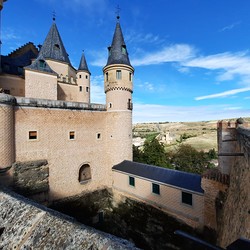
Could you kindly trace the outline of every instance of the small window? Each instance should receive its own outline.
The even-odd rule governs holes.
[[[132,81],[132,73],[129,73],[129,81]]]
[[[158,194],[159,196],[160,192],[160,186],[158,184],[152,183],[152,191],[154,194]]]
[[[29,131],[29,140],[36,140],[37,138],[37,131]]]
[[[131,99],[128,99],[128,103],[127,103],[129,111],[130,110],[134,109],[133,108],[133,102],[132,104]]]
[[[101,133],[97,133],[97,139],[101,139]]]
[[[89,87],[86,87],[86,92],[89,92]]]
[[[69,138],[70,140],[74,140],[75,138],[75,131],[70,131],[69,134]]]
[[[122,74],[121,70],[117,70],[116,73],[116,79],[122,79]]]
[[[83,76],[79,75],[79,79],[80,78]]]
[[[89,164],[86,164],[82,165],[79,171],[79,177],[78,179],[80,183],[83,183],[91,179],[91,170]]]
[[[135,178],[130,176],[129,177],[129,185],[134,187],[135,185]]]
[[[79,91],[82,92],[82,86],[79,86]]]
[[[192,199],[192,194],[190,194],[192,193],[182,192],[182,203],[192,206],[192,202],[193,204]]]
[[[39,67],[41,68],[45,68],[46,66],[46,64],[44,60],[39,60]]]
[[[106,81],[108,81],[108,73],[106,73]]]
[[[109,103],[109,108],[112,108],[112,103]]]
[[[88,79],[88,75],[86,75],[85,78]]]
[[[54,45],[55,49],[59,50],[60,48],[59,44],[56,44]]]

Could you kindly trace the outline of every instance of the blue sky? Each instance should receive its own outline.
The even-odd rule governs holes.
[[[5,55],[27,42],[32,41],[35,45],[42,44],[52,23],[52,12],[56,11],[56,23],[73,66],[78,67],[82,50],[84,50],[88,65],[91,72],[91,102],[105,103],[103,84],[102,67],[107,63],[107,48],[111,43],[116,21],[116,5],[120,7],[120,21],[128,50],[131,63],[135,69],[133,103],[134,101],[133,123],[142,122],[187,121],[221,120],[229,118],[250,116],[250,1],[245,0],[113,0],[8,0],[5,4],[2,13],[2,54]]]

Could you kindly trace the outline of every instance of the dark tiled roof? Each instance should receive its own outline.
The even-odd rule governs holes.
[[[114,64],[123,64],[131,66],[127,51],[122,32],[121,27],[119,22],[117,22],[113,38],[112,45],[108,48],[109,52],[109,55],[108,60],[106,66]]]
[[[69,61],[68,55],[66,51],[59,33],[57,27],[55,23],[53,23],[45,40],[43,44],[40,52],[39,55],[42,55],[45,59],[49,59],[48,58],[60,61],[65,62],[70,64],[70,59]]]
[[[5,73],[17,75],[22,75],[22,68],[31,64],[31,60],[37,57],[38,53],[38,51],[36,47],[35,47],[33,43],[30,42],[22,46],[8,55],[6,56],[1,56],[1,61],[2,71]]]
[[[194,174],[175,170],[164,168],[154,166],[135,162],[125,160],[119,164],[115,165],[112,169],[136,176],[152,180],[158,182],[188,190],[200,193],[205,193],[201,187],[201,176],[197,174]]]
[[[36,70],[48,73],[56,74],[57,76],[57,73],[53,71],[45,61],[44,57],[41,55],[39,55],[37,59],[30,65],[26,67],[25,68],[25,69],[29,69]]]
[[[82,55],[79,66],[78,70],[81,71],[79,70],[86,71],[90,74],[90,72],[88,68],[88,67],[84,53],[82,53]]]

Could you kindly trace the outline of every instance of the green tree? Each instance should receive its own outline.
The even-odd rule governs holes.
[[[143,152],[143,162],[148,164],[157,166],[166,167],[171,167],[170,163],[164,148],[164,145],[161,143],[155,138],[150,141],[145,141]]]
[[[202,173],[206,170],[209,165],[209,159],[207,154],[203,151],[198,151],[190,145],[186,144],[181,144],[173,155],[171,162],[175,165],[175,169],[183,171],[201,174]]]

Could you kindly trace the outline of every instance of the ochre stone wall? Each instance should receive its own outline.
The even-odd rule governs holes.
[[[50,198],[53,199],[75,195],[84,191],[93,191],[99,186],[107,185],[107,177],[111,171],[112,165],[107,165],[106,160],[105,148],[106,140],[105,123],[106,121],[105,112],[79,111],[74,110],[58,109],[35,108],[27,107],[16,107],[15,112],[15,132],[16,160],[21,162],[34,160],[47,159],[50,166],[50,174],[49,178],[50,188]],[[92,179],[84,184],[80,184],[78,179],[79,175],[79,169],[84,164],[89,164],[91,169]],[[29,140],[29,131],[37,131],[37,140]],[[69,131],[74,131],[75,135],[74,139],[69,138]],[[100,139],[96,138],[98,133],[100,134]]]
[[[115,171],[113,171],[113,188],[119,191],[124,192],[129,196],[133,197],[157,207],[180,220],[195,228],[199,227],[203,228],[204,198],[203,194],[194,193],[169,186],[160,184],[160,195],[152,193],[152,182],[141,178],[135,177],[135,187],[129,185],[129,175]],[[193,204],[192,206],[182,203],[182,191],[192,193],[193,200]]]
[[[16,96],[24,96],[25,94],[25,81],[23,77],[22,76],[18,76],[6,74],[1,74],[0,77],[0,88],[2,88],[4,90],[9,90],[11,95]]]
[[[227,185],[220,182],[220,181],[207,178],[202,178],[202,187],[204,191],[204,225],[209,228],[214,230],[217,231],[217,216],[216,201],[219,197],[219,192],[221,192],[225,193],[228,186]]]
[[[25,97],[32,98],[49,99],[53,100],[57,100],[57,76],[53,74],[34,71],[27,69],[25,71]]]
[[[244,237],[250,240],[250,130],[242,127],[237,127],[237,136],[238,148],[244,155],[236,157],[236,158],[232,164],[230,175],[230,183],[222,213],[220,226],[218,224],[218,236],[219,234],[218,243],[220,246],[225,247],[235,240],[240,237]]]

